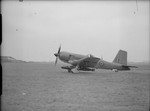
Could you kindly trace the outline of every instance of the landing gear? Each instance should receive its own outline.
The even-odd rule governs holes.
[[[119,71],[116,69],[112,69],[112,71],[117,72]]]
[[[63,66],[60,68],[64,69],[68,69],[66,70],[70,73],[79,73],[79,70],[84,71],[95,71],[95,69],[93,68],[83,67],[79,67],[78,65],[76,66]]]
[[[70,72],[73,73],[78,73],[79,72],[78,67],[79,66],[74,67],[76,66],[64,66],[60,67],[63,69],[67,69],[70,74]]]
[[[69,74],[70,73],[72,73],[74,72],[70,69],[68,69]]]
[[[72,69],[67,69],[69,73],[79,73],[78,67],[76,67]]]
[[[78,67],[76,67],[70,71],[72,71],[72,73],[79,73]]]
[[[91,71],[95,71],[95,69],[91,69]]]

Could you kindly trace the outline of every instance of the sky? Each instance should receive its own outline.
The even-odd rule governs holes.
[[[97,1],[67,1],[60,0],[56,1],[25,1],[21,2],[17,1],[2,1],[2,41],[1,48],[3,56],[11,56],[15,58],[20,60],[31,61],[54,61],[55,59],[54,53],[58,52],[58,48],[61,43],[61,50],[81,54],[86,55],[91,54],[97,57],[103,57],[104,60],[112,62],[115,57],[117,53],[120,49],[124,50],[128,52],[128,61],[135,62],[143,62],[150,61],[149,42],[149,13],[150,9],[149,5],[149,1]]]

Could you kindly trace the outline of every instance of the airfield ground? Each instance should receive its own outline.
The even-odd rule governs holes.
[[[8,63],[3,63],[2,66],[3,66],[2,89],[3,93],[1,99],[1,103],[2,111],[149,111],[149,89],[150,71],[149,66],[144,66],[130,71],[120,72],[115,72],[107,70],[97,70],[94,72],[81,72],[77,74],[68,73],[66,70],[62,70],[58,64],[56,68],[52,63]]]

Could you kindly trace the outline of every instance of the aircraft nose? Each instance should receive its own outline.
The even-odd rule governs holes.
[[[58,53],[53,54],[57,57],[58,55]]]

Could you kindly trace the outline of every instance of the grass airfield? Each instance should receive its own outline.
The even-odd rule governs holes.
[[[61,65],[59,63],[56,68],[53,63],[2,63],[3,71],[2,80],[3,78],[2,85],[2,90],[3,92],[1,98],[1,103],[2,111],[149,111],[149,94],[150,66],[139,66],[139,68],[128,71],[120,72],[115,72],[108,70],[104,70],[100,69],[93,72],[81,72],[77,74],[68,73],[67,71],[60,68]]]

